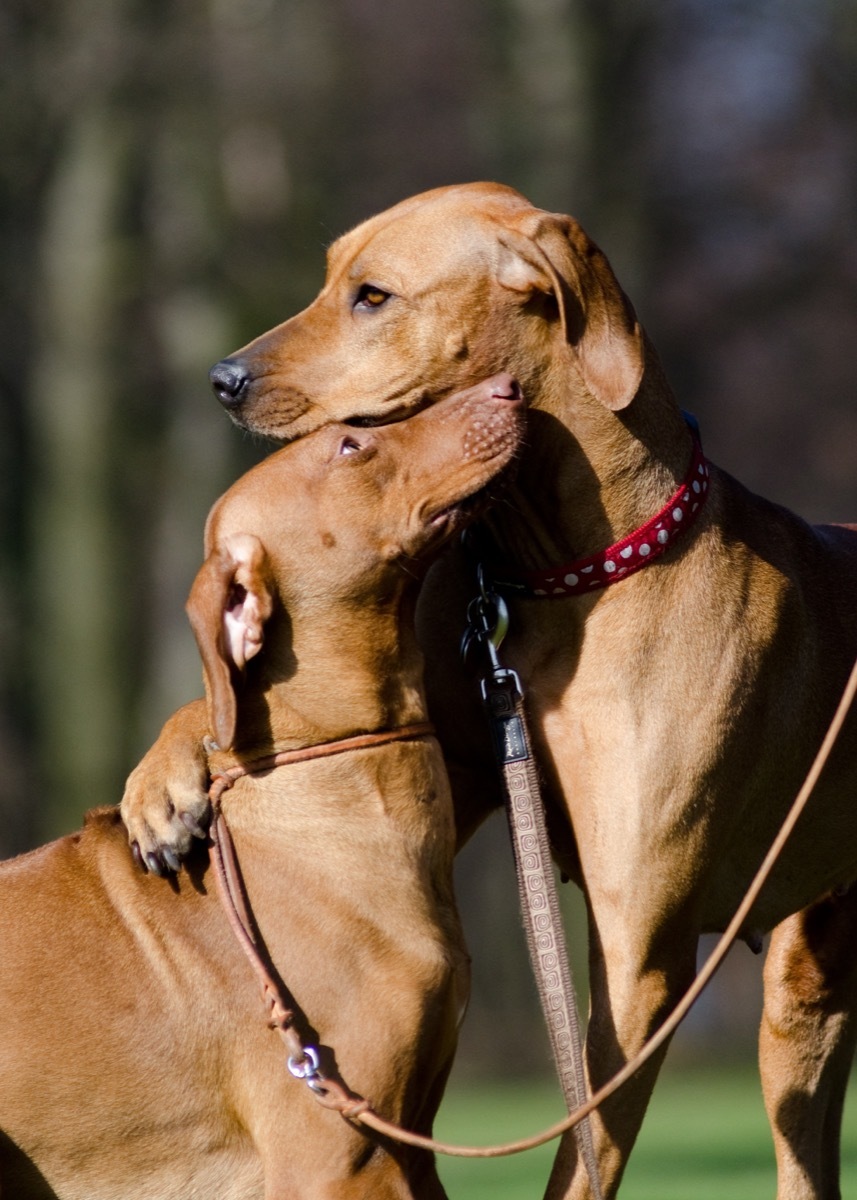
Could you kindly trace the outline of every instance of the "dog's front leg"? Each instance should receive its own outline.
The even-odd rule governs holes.
[[[693,980],[697,933],[679,921],[655,932],[626,927],[623,923],[590,919],[590,1016],[586,1042],[586,1059],[591,1091],[595,1091],[613,1077],[641,1048],[662,1024]],[[665,1044],[644,1066],[592,1115],[592,1133],[604,1200],[614,1197],[644,1116],[666,1049]],[[546,1192],[546,1200],[589,1200],[592,1195],[584,1163],[578,1160],[573,1130],[562,1138]]]
[[[156,874],[179,869],[181,859],[190,849],[193,837],[204,837],[210,816],[208,763],[204,743],[209,727],[205,701],[200,699],[183,706],[165,724],[157,740],[128,778],[120,810],[139,864]]]

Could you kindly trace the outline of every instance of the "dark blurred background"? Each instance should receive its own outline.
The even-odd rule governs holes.
[[[576,215],[606,251],[658,347],[684,406],[698,413],[708,455],[757,489],[813,518],[857,519],[857,11],[854,0],[175,0],[4,0],[0,13],[0,235],[3,261],[0,342],[0,852],[14,853],[76,826],[87,806],[119,800],[125,776],[174,707],[200,692],[200,670],[182,606],[200,557],[203,520],[213,498],[268,447],[238,434],[209,394],[209,364],[308,303],[322,282],[325,246],[348,226],[412,193],[449,182],[487,178],[515,185],[539,206]],[[468,1070],[488,1071],[515,1029],[514,1065],[543,1062],[501,822],[494,820],[460,859],[460,891],[478,971],[464,1055]],[[759,961],[739,947],[681,1041],[685,1054],[745,1045],[756,1023]],[[570,899],[576,958],[580,958],[579,905]],[[521,1032],[533,1033],[536,1050],[522,1052]]]

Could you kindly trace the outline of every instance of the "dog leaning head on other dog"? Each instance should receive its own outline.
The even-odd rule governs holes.
[[[641,1047],[693,978],[699,934],[724,929],[762,860],[817,750],[857,652],[857,533],[815,526],[754,495],[709,462],[707,498],[692,528],[672,539],[653,565],[585,594],[510,594],[511,623],[502,658],[523,680],[557,861],[583,887],[589,914],[591,1013],[587,1034],[587,1064],[594,1084],[602,1083]],[[502,580],[535,572],[570,583],[575,563],[626,539],[690,486],[693,437],[652,349],[606,259],[572,218],[538,210],[510,188],[472,183],[418,195],[355,228],[331,248],[326,285],[310,307],[218,364],[211,373],[216,393],[239,425],[287,440],[336,418],[362,424],[397,420],[482,375],[505,368],[522,381],[531,410],[516,485],[486,517],[485,546]],[[777,1151],[781,1193],[803,1199],[835,1191],[839,1120],[853,1038],[857,978],[840,951],[857,932],[857,821],[851,800],[857,783],[857,715],[853,713],[812,801],[741,932],[751,944],[774,928],[767,964],[762,1045],[763,1083]],[[450,773],[461,842],[501,798],[475,684],[463,678],[456,650],[474,585],[472,565],[453,546],[432,569],[421,594],[418,618],[429,702]],[[205,812],[203,723],[197,709],[191,720],[171,722],[132,778],[123,805],[131,836],[153,853],[187,847],[178,811]],[[664,1048],[592,1117],[604,1195],[615,1195],[657,1074]],[[547,1194],[582,1200],[589,1186],[569,1135],[562,1143]],[[184,790],[168,810],[163,783],[180,776]]]
[[[340,237],[329,249],[325,286],[308,307],[217,364],[210,373],[215,392],[235,423],[285,442],[330,421],[373,424],[401,420],[434,400],[502,370],[517,378],[536,416],[530,430],[539,434],[540,455],[525,455],[516,496],[526,497],[530,507],[502,541],[523,566],[566,561],[601,548],[648,516],[686,465],[691,440],[655,353],[604,254],[572,217],[538,209],[513,189],[498,184],[476,183],[439,188],[399,203]],[[544,459],[544,442],[554,443],[549,462]]]
[[[116,808],[90,813],[83,831],[0,866],[0,1014],[5,1034],[0,1066],[0,1191],[16,1200],[113,1200],[133,1194],[143,1200],[183,1200],[189,1193],[234,1200],[277,1196],[441,1200],[444,1194],[429,1154],[385,1147],[327,1108],[287,1072],[282,1043],[267,1025],[257,983],[219,907],[210,871],[199,855],[171,882],[135,870]],[[187,604],[203,659],[217,764],[223,769],[270,753],[425,721],[421,663],[412,626],[415,595],[428,562],[485,502],[485,490],[510,466],[521,442],[524,418],[520,388],[504,375],[440,402],[409,422],[381,430],[330,426],[270,457],[239,480],[213,508],[206,530],[206,557]],[[467,959],[452,892],[453,818],[444,763],[435,738],[422,732],[407,740],[376,745],[239,778],[222,799],[261,939],[295,1006],[300,1034],[320,1047],[323,1071],[368,1098],[389,1118],[429,1134],[451,1062],[468,985]]]

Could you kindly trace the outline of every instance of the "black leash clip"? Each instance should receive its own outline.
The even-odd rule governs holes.
[[[514,670],[503,667],[499,657],[499,650],[509,629],[509,612],[506,600],[488,584],[482,563],[477,563],[476,570],[479,592],[469,604],[467,612],[467,622],[461,642],[461,656],[465,665],[469,664],[477,647],[483,649],[488,658],[488,669],[481,679],[481,692],[493,725],[495,736],[500,735],[498,749],[502,761],[516,761],[527,756],[524,746],[523,730],[518,734],[520,723],[515,711],[516,701],[524,695],[519,677]]]
[[[476,569],[479,593],[470,603],[467,610],[467,621],[460,645],[462,662],[469,666],[475,646],[481,646],[486,650],[493,673],[502,670],[498,655],[498,651],[509,629],[509,613],[506,601],[487,584],[482,564],[478,562]]]

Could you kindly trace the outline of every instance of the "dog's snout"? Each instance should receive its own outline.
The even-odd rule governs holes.
[[[226,408],[235,408],[240,404],[246,391],[249,380],[249,374],[246,368],[240,361],[227,358],[215,365],[211,370],[209,374],[210,381],[216,396]]]

